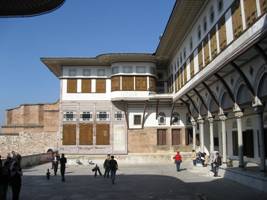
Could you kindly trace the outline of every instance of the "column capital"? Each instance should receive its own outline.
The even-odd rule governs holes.
[[[244,113],[241,111],[235,111],[234,114],[236,118],[240,118],[243,117]]]
[[[226,121],[227,119],[226,115],[222,114],[223,115],[219,115],[219,119],[222,121]]]
[[[263,102],[262,102],[258,96],[255,96],[254,98],[254,102],[252,103],[252,107],[257,107],[264,106]]]
[[[197,120],[199,124],[204,124],[204,120],[201,116],[201,118],[197,118],[199,119]]]
[[[214,122],[214,118],[213,117],[209,117],[208,119],[209,123],[213,123]]]

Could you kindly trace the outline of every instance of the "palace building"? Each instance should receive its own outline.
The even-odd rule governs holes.
[[[127,155],[133,153],[167,153],[175,150],[186,151],[196,150],[209,153],[218,151],[222,154],[224,163],[229,159],[238,160],[240,168],[248,162],[258,163],[263,172],[266,168],[267,142],[267,109],[265,104],[267,97],[267,20],[266,16],[267,8],[267,0],[177,0],[175,4],[161,39],[155,52],[150,54],[138,53],[116,53],[99,55],[93,58],[41,58],[41,60],[60,81],[60,96],[57,113],[58,128],[54,135],[57,147],[62,152],[73,154],[123,154]],[[12,119],[3,127],[3,131],[12,129]]]

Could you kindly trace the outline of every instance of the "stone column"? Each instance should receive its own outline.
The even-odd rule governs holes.
[[[226,127],[225,123],[226,119],[227,119],[225,115],[220,115],[219,118],[221,122],[222,132],[221,131],[222,141],[222,162],[225,163],[226,163],[227,159],[226,144]]]
[[[193,142],[192,146],[193,150],[196,150],[196,133],[197,123],[192,117],[191,122],[193,130]]]
[[[198,120],[199,126],[199,130],[200,144],[200,151],[203,152],[204,152],[204,121],[201,116]]]
[[[264,172],[265,170],[266,172],[265,161],[265,146],[266,144],[264,142],[264,127],[263,116],[264,106],[255,106],[254,109],[256,113],[256,125],[257,131],[259,135],[259,139],[260,157],[260,171]]]
[[[237,111],[236,110],[235,115],[237,122],[238,139],[238,149],[239,163],[239,167],[244,168],[244,164],[243,151],[243,141],[242,124],[242,119],[241,119],[243,115],[243,112],[239,111]]]
[[[214,127],[213,129],[214,121],[214,120],[211,116],[209,119],[208,117],[210,132],[210,156],[214,151]]]

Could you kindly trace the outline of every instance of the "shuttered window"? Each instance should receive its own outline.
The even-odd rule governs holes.
[[[178,77],[176,72],[175,77],[175,92],[179,91],[178,90]]]
[[[257,17],[257,13],[256,0],[244,0],[244,7],[245,13],[246,23],[247,27],[249,27],[256,21]]]
[[[79,144],[82,145],[92,145],[93,143],[93,124],[79,124]]]
[[[180,129],[172,129],[172,145],[180,145],[181,144],[181,140]]]
[[[147,77],[145,76],[136,76],[135,79],[135,90],[140,91],[147,91]]]
[[[119,91],[120,89],[120,76],[114,76],[116,77],[112,77],[111,80],[111,91]]]
[[[166,145],[166,129],[158,129],[157,132],[157,145]]]
[[[210,35],[211,51],[211,56],[213,60],[216,56],[217,54],[217,46],[216,31],[216,27],[213,27],[211,31],[210,30]]]
[[[260,0],[260,2],[261,14],[263,14],[267,12],[267,0]]]
[[[192,79],[194,76],[194,57],[192,54],[190,57],[190,78]]]
[[[109,124],[96,124],[96,145],[109,145],[110,143],[109,141],[110,139]]]
[[[209,50],[209,40],[207,35],[204,40],[204,44],[203,42],[204,48],[204,62],[205,62],[204,66],[207,66],[210,61]]]
[[[91,91],[91,80],[89,79],[82,79],[82,93],[90,93]]]
[[[125,91],[133,91],[134,89],[134,77],[132,76],[122,76],[122,90]]]
[[[64,124],[63,127],[63,145],[76,145],[76,125],[74,124]]]
[[[149,77],[149,90],[152,91],[156,92],[156,79],[153,77]]]
[[[77,93],[77,79],[67,79],[67,93]]]
[[[240,0],[235,0],[235,1],[232,6],[231,9],[232,15],[233,31],[235,40],[238,36],[239,37],[243,30],[242,23],[241,8],[240,4]]]
[[[198,48],[198,61],[199,69],[200,71],[203,67],[203,55],[202,51],[203,53],[202,48],[202,43],[201,43]]]
[[[96,79],[96,93],[105,93],[106,91],[106,80],[104,79]]]
[[[183,87],[185,83],[184,75],[185,71],[185,69],[184,64],[181,69],[181,87]]]
[[[187,64],[185,64],[184,67],[184,84],[186,84],[188,80],[187,79]]]
[[[224,50],[225,49],[227,45],[226,30],[225,20],[225,16],[222,16],[218,23],[218,29],[219,37],[219,41],[220,51]]]
[[[178,73],[178,90],[182,89],[181,88],[181,70],[179,68]]]

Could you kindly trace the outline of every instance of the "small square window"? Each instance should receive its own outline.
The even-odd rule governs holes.
[[[198,38],[200,41],[201,37],[201,28],[199,24],[198,29]]]
[[[190,41],[190,49],[192,52],[193,46],[193,40],[191,36]]]
[[[141,115],[134,115],[134,125],[141,125]]]
[[[80,117],[82,120],[83,121],[91,121],[92,119],[92,112],[82,112],[80,115]]]
[[[112,74],[116,74],[119,73],[119,67],[117,66],[113,67],[112,68]]]
[[[207,21],[206,17],[204,17],[203,24],[203,29],[205,33],[207,29]]]
[[[114,116],[116,121],[117,119],[118,121],[122,120],[124,116],[122,112],[120,111],[116,112],[115,112]]]
[[[75,120],[75,116],[74,112],[68,111],[70,112],[64,112],[64,117],[63,115],[64,121],[74,121]]]
[[[76,76],[77,71],[75,70],[77,69],[69,69],[69,76]]]
[[[146,72],[146,68],[142,66],[137,66],[136,69],[136,73],[145,73]]]
[[[105,69],[97,69],[97,75],[100,76],[104,76],[105,74]]]
[[[123,67],[123,72],[126,73],[132,73],[133,71],[132,67],[126,66]]]
[[[91,69],[83,69],[83,75],[86,76],[90,76],[91,74]]]
[[[214,10],[212,6],[210,9],[210,23],[213,23],[214,19]]]
[[[97,112],[97,120],[100,121],[108,121],[109,119],[109,113],[107,112]]]
[[[185,47],[183,52],[184,56],[184,59],[186,59],[186,49]]]

